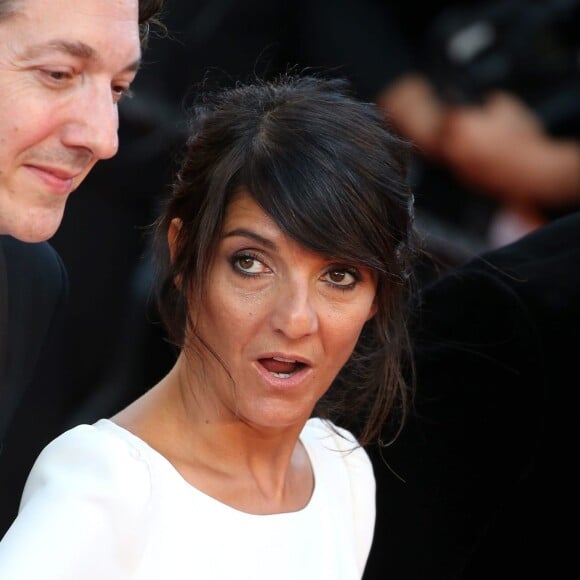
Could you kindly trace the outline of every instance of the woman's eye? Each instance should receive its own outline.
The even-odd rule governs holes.
[[[249,255],[237,255],[233,257],[232,263],[235,269],[245,275],[256,275],[268,271],[268,268],[260,260],[253,256]]]
[[[331,284],[343,288],[352,288],[361,279],[357,272],[350,269],[342,268],[332,268],[326,272],[325,279]]]

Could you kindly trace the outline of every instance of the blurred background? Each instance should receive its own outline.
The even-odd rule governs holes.
[[[355,94],[380,106],[391,126],[413,144],[409,179],[415,194],[418,227],[434,262],[419,266],[420,284],[483,251],[508,243],[558,216],[580,208],[580,0],[435,2],[423,3],[370,0],[167,0],[164,17],[168,34],[153,36],[134,86],[134,97],[121,102],[120,151],[114,159],[100,163],[70,200],[62,226],[51,242],[64,260],[70,279],[70,298],[58,332],[45,351],[35,383],[28,392],[6,438],[0,481],[3,496],[0,537],[15,515],[24,480],[37,454],[52,438],[73,425],[111,415],[153,385],[171,366],[174,354],[165,339],[151,299],[152,265],[149,249],[149,229],[172,176],[176,155],[186,135],[186,109],[198,90],[231,85],[254,77],[271,78],[286,70],[350,78]]]

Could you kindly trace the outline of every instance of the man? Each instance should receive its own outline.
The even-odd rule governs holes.
[[[2,147],[0,151],[0,232],[28,242],[37,242],[51,238],[60,224],[68,195],[78,187],[97,161],[112,157],[117,151],[118,101],[127,93],[139,66],[141,50],[137,0],[102,2],[98,0],[53,0],[48,8],[45,0],[1,0],[0,5],[0,131]]]
[[[164,0],[118,0],[107,2],[100,0],[52,0],[48,6],[46,0],[0,0],[0,409],[0,442],[4,434],[21,394],[29,382],[43,343],[53,319],[53,313],[66,288],[66,276],[60,259],[47,243],[39,244],[53,235],[61,222],[68,195],[76,189],[98,161],[112,157],[117,152],[118,102],[128,91],[139,67],[142,45],[147,37],[149,26],[162,6]]]
[[[412,329],[417,376],[416,407],[399,438],[390,447],[372,450],[377,481],[377,526],[365,579],[392,577],[401,580],[478,580],[486,578],[565,577],[575,562],[574,535],[568,531],[575,520],[578,484],[575,463],[578,445],[575,397],[580,320],[580,211],[557,219],[512,244],[479,256],[424,288]]]

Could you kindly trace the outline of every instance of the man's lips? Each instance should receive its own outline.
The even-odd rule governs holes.
[[[68,194],[72,188],[74,179],[82,173],[79,171],[73,171],[65,169],[35,165],[27,165],[26,167],[46,184],[51,189],[57,193]]]

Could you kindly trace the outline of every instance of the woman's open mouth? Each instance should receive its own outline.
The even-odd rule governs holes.
[[[260,364],[269,372],[278,378],[285,379],[289,378],[307,366],[305,364],[291,359],[287,359],[280,357],[273,357],[271,358],[267,358],[259,359]]]

